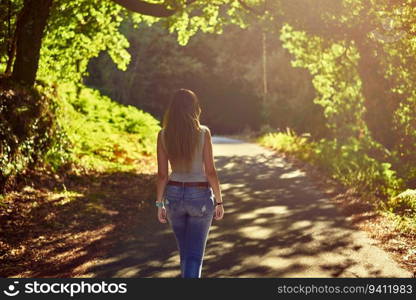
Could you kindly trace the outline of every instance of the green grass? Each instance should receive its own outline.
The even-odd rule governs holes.
[[[126,171],[135,168],[135,161],[144,155],[151,155],[155,154],[157,133],[160,128],[159,121],[149,114],[134,107],[119,104],[95,90],[84,87],[77,97],[75,86],[71,84],[61,84],[58,89],[58,122],[66,138],[69,142],[61,151],[65,152],[74,163],[85,168],[100,171]],[[57,149],[52,149],[47,157],[52,164],[59,164],[63,157],[56,154]]]
[[[257,142],[276,151],[288,154],[308,162],[317,167],[329,176],[336,180],[344,186],[356,190],[365,199],[375,202],[377,208],[381,214],[391,219],[398,231],[412,234],[416,232],[416,190],[409,189],[400,193],[403,189],[403,179],[399,178],[389,162],[382,162],[371,156],[366,152],[370,149],[365,142],[351,138],[341,145],[337,140],[329,140],[311,141],[308,136],[297,136],[293,131],[287,130],[286,132],[268,133],[258,137]]]
[[[313,143],[309,141],[307,136],[298,136],[288,128],[286,132],[282,132],[268,133],[258,138],[257,142],[265,146],[281,152],[289,154],[294,155],[299,158],[306,161],[312,161],[315,159],[315,155],[313,147]]]
[[[416,232],[416,190],[412,189],[408,189],[396,196],[391,198],[385,203],[384,208],[384,214],[393,220],[395,224],[396,228],[403,232],[413,233]]]
[[[391,169],[391,163],[379,161],[375,158],[369,155],[366,143],[354,138],[351,138],[342,143],[335,139],[331,140],[322,139],[318,141],[311,141],[309,135],[299,136],[292,131],[288,130],[286,132],[268,133],[258,138],[257,142],[280,152],[287,153],[318,167],[328,175],[339,182],[344,186],[349,188],[353,188],[362,195],[371,198],[375,198],[388,199],[396,195],[402,189],[402,180],[398,178],[395,171]]]

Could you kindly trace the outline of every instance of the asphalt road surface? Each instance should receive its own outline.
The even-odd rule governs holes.
[[[216,165],[221,183],[226,214],[223,220],[213,222],[208,241],[203,268],[203,277],[411,277],[411,273],[403,269],[364,232],[354,229],[323,194],[313,184],[302,171],[296,168],[273,152],[258,145],[228,138],[213,136]],[[124,242],[113,250],[110,256],[91,270],[95,277],[179,277],[179,258],[174,237],[168,224],[161,224],[156,220],[156,208],[152,207],[143,213],[143,220],[130,240]]]

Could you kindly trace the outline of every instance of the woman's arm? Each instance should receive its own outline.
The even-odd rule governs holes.
[[[157,181],[157,191],[156,202],[163,201],[163,196],[164,192],[168,179],[168,161],[167,154],[162,144],[161,135],[161,131],[159,131],[157,139],[157,162],[158,166]],[[158,207],[158,218],[161,223],[166,223],[166,216],[165,209]]]
[[[217,203],[223,203],[222,196],[219,181],[215,166],[212,148],[212,143],[210,130],[207,127],[207,131],[205,135],[205,140],[203,152],[205,172],[208,180],[213,190],[214,195]],[[216,206],[216,210],[215,219],[222,219],[224,212],[223,207],[223,205]]]

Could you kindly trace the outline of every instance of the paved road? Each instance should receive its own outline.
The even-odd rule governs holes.
[[[409,272],[399,267],[386,252],[375,246],[375,241],[369,238],[364,232],[355,230],[337,210],[332,203],[319,192],[302,172],[271,151],[257,145],[223,137],[213,137],[214,153],[221,183],[226,212],[225,218],[221,221],[214,221],[208,242],[203,270],[203,277],[412,277]],[[110,257],[92,270],[94,276],[105,277],[179,277],[179,260],[173,235],[167,225],[159,224],[154,216],[154,207],[144,213],[142,224],[135,232],[135,236],[115,249]]]

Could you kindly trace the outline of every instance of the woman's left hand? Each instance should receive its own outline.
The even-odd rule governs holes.
[[[166,211],[165,207],[158,207],[158,214],[157,212],[159,222],[162,223],[167,223],[167,218]]]

